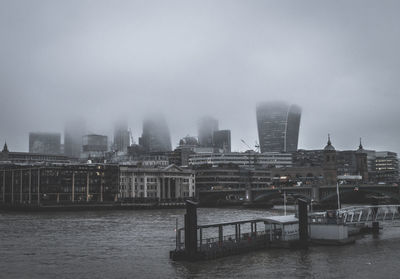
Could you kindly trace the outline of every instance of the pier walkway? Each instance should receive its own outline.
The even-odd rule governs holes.
[[[337,211],[338,217],[342,219],[345,225],[360,224],[365,224],[374,222],[378,222],[381,224],[389,225],[393,224],[394,225],[400,223],[400,215],[399,208],[400,210],[400,205],[375,205],[371,206],[357,206],[344,208]]]
[[[400,205],[373,205],[371,206],[356,206],[348,207],[337,210],[330,210],[322,212],[315,212],[309,214],[310,224],[317,223],[326,223],[333,224],[331,223],[342,224],[347,226],[356,225],[363,225],[367,226],[375,222],[378,222],[387,226],[390,225],[395,225],[400,223]]]

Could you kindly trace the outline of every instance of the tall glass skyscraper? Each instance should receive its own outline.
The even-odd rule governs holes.
[[[297,150],[298,144],[298,138],[301,115],[301,108],[296,105],[290,105],[284,102],[265,102],[257,105],[256,111],[258,131],[260,148],[261,152],[293,152]]]
[[[50,154],[60,154],[61,138],[61,134],[59,133],[36,133],[33,132],[29,133],[29,152],[33,153]]]
[[[127,152],[128,147],[130,144],[130,131],[128,130],[128,126],[126,122],[127,121],[121,121],[117,123],[116,123],[114,127],[114,142],[113,146],[116,151],[123,152]]]
[[[83,137],[86,133],[86,125],[84,120],[80,119],[77,119],[70,121],[66,124],[64,132],[64,153],[65,155],[70,157],[79,158],[81,154],[82,150],[82,145]]]
[[[139,144],[142,145],[146,152],[160,152],[171,151],[172,148],[169,129],[166,121],[164,117],[160,115],[155,115],[145,119],[143,122],[143,131],[142,136],[139,140]]]
[[[218,130],[218,120],[212,117],[208,116],[201,118],[199,122],[198,123],[198,139],[200,146],[205,147],[213,147],[213,136],[214,132]]]

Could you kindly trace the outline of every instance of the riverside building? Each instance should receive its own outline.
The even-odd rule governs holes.
[[[21,164],[0,165],[0,183],[1,187],[0,196],[0,200],[3,204],[20,205],[30,205],[63,204],[97,202],[113,202],[117,199],[118,189],[118,165],[92,164],[35,164],[33,165]]]
[[[198,192],[204,191],[215,190],[238,189],[245,189],[250,186],[250,189],[265,188],[271,185],[271,174],[269,170],[263,169],[250,169],[242,166],[230,164],[223,165],[204,165],[195,167],[196,175],[196,188]]]
[[[47,162],[54,163],[68,163],[74,159],[72,159],[63,155],[49,154],[34,153],[26,152],[15,152],[9,151],[6,143],[5,142],[3,149],[0,153],[0,163],[23,163],[27,164]]]
[[[259,153],[251,151],[245,152],[219,153],[192,154],[189,158],[189,165],[193,166],[206,165],[235,164],[233,165],[252,166],[250,167],[258,166],[281,167],[292,167],[292,153],[287,153],[273,152]]]
[[[124,166],[120,165],[120,177],[119,198],[122,200],[132,198],[148,198],[171,199],[194,197],[195,193],[195,176],[194,171],[178,167],[175,165],[169,165],[168,167],[160,168],[155,168],[131,166]]]

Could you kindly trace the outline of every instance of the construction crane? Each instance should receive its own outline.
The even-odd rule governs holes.
[[[255,143],[254,148],[250,147],[249,143],[248,145],[247,142],[242,139],[241,138],[241,142],[249,148],[249,150],[259,153],[260,146],[259,145],[257,141]]]
[[[254,150],[242,139],[241,138],[241,142],[246,145],[249,149],[250,150]]]
[[[255,153],[259,153],[259,146],[256,141],[255,148],[256,149],[251,148],[243,139],[241,139],[242,143],[248,147],[249,149],[249,156],[248,154],[249,162],[249,167],[251,164],[251,152],[254,152],[254,159],[253,157],[254,163],[254,167],[256,166],[257,162],[257,154]]]

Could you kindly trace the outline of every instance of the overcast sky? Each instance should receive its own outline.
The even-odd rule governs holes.
[[[400,92],[400,30],[400,1],[297,1],[268,0],[158,1],[84,1],[0,0],[0,145],[6,140],[11,150],[28,151],[28,131],[63,132],[64,121],[74,118],[86,118],[90,132],[110,134],[115,119],[127,118],[136,140],[140,134],[144,114],[154,111],[162,111],[168,119],[174,146],[183,135],[197,135],[196,121],[203,115],[211,115],[217,118],[221,129],[232,129],[232,150],[245,150],[242,138],[251,145],[258,139],[255,112],[256,102],[282,100],[300,105],[303,109],[298,148],[314,149],[321,148],[326,144],[327,133],[331,133],[333,145],[338,149],[356,149],[360,135],[367,149],[400,151]]]

